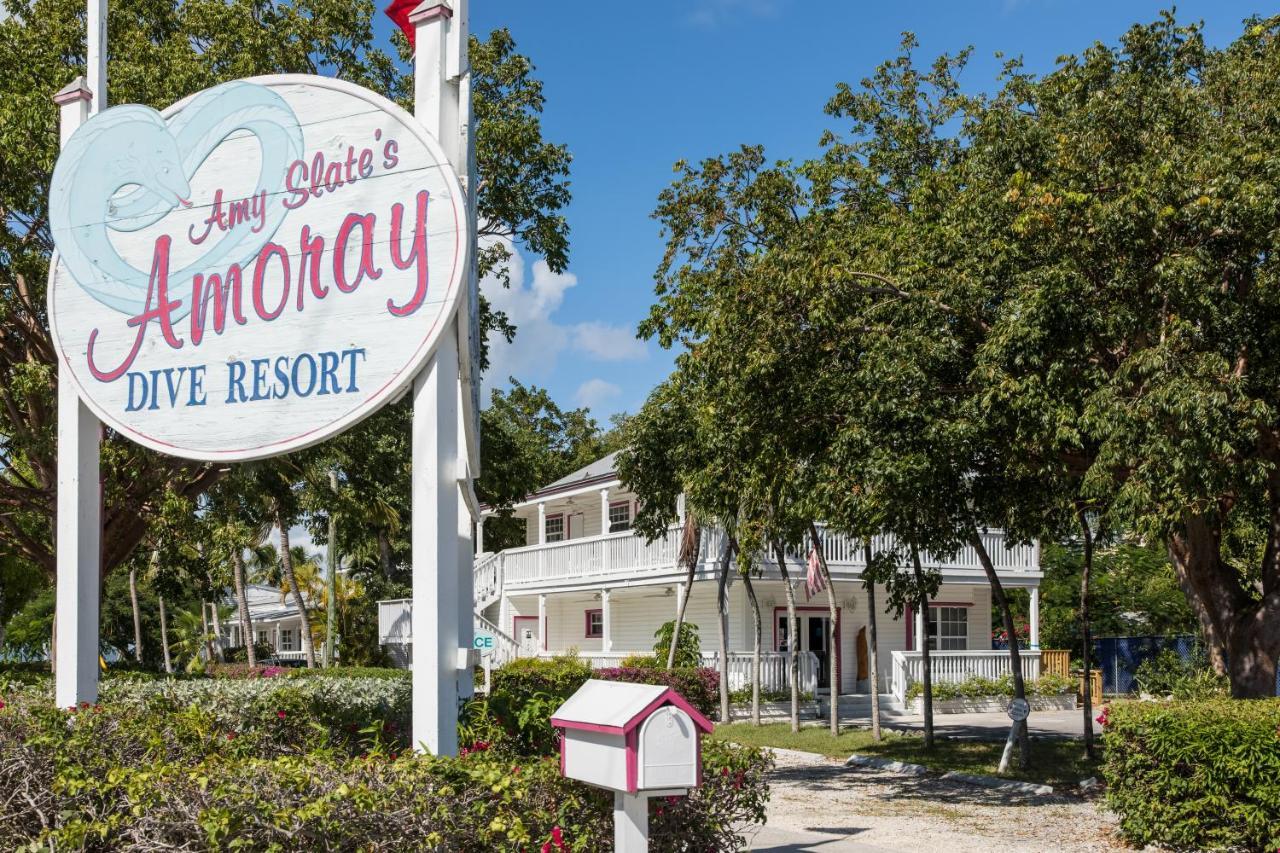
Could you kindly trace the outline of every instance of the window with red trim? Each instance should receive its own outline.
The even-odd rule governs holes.
[[[603,637],[603,609],[591,609],[585,611],[585,628],[584,637],[590,639]]]

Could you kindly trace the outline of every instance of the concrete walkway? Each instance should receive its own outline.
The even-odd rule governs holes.
[[[1007,737],[1010,723],[1008,716],[1002,712],[984,713],[934,714],[934,734],[955,738],[1003,740]],[[1029,718],[1029,733],[1035,737],[1062,738],[1083,738],[1083,711],[1078,708],[1070,711],[1033,711]],[[882,726],[889,730],[912,732],[923,731],[923,716],[907,713],[897,708],[893,695],[881,694],[880,701]],[[846,695],[839,698],[841,724],[870,727],[870,697],[866,695]],[[820,703],[818,720],[826,720],[829,706],[824,698]],[[1095,725],[1095,733],[1101,731]]]

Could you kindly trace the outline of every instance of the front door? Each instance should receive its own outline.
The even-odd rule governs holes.
[[[828,615],[813,614],[802,612],[797,614],[800,628],[799,634],[800,640],[799,651],[813,652],[818,661],[817,685],[819,690],[828,690],[830,686],[830,641],[830,619]],[[785,612],[778,615],[778,651],[788,651],[787,617]]]
[[[515,635],[520,648],[520,657],[532,657],[537,655],[541,648],[539,632],[538,617],[534,616],[527,617],[515,616],[514,621]]]

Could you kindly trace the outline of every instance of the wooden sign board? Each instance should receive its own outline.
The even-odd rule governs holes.
[[[57,250],[47,299],[54,339],[83,400],[106,425],[152,449],[191,459],[238,461],[284,454],[338,434],[402,393],[428,358],[463,294],[470,226],[457,176],[439,145],[412,116],[374,92],[335,79],[300,75],[279,75],[232,82],[198,93],[160,112],[134,104],[107,109],[78,128],[62,151],[51,182],[50,219]]]

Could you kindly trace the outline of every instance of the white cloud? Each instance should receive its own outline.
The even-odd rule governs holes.
[[[562,305],[565,292],[577,284],[577,277],[570,273],[553,273],[543,260],[536,261],[527,277],[525,258],[507,242],[511,256],[508,263],[511,286],[506,289],[494,276],[488,276],[480,283],[483,293],[495,309],[505,312],[517,329],[514,341],[509,345],[499,336],[490,337],[490,367],[484,378],[484,400],[488,400],[488,390],[495,386],[504,387],[511,375],[525,382],[544,382],[554,368],[558,354],[569,345],[570,329],[555,322],[550,316]]]
[[[601,361],[627,361],[644,359],[648,353],[644,342],[636,337],[634,330],[622,325],[615,325],[596,321],[577,324],[573,330],[573,347]]]
[[[621,394],[621,388],[617,385],[599,378],[593,378],[581,384],[575,394],[575,400],[579,406],[584,406],[592,410],[593,414],[598,418],[612,412],[608,405]]]
[[[775,16],[779,10],[779,0],[698,0],[692,7],[686,16],[686,23],[705,29],[712,29],[732,20],[746,18],[765,18]]]

